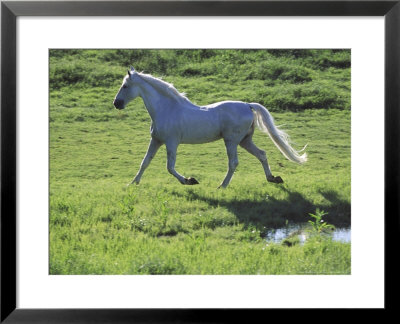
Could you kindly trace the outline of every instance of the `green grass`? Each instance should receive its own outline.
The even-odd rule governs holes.
[[[328,213],[323,220],[335,225],[350,225],[351,212],[350,191],[350,51],[285,50],[268,51],[202,50],[157,51],[127,50],[51,50],[50,58],[50,274],[350,274],[350,244],[320,238],[310,239],[304,244],[277,244],[264,241],[266,231],[290,223],[307,222],[317,208]],[[136,68],[165,78],[199,105],[227,99],[259,102],[267,106],[278,124],[289,133],[297,149],[308,143],[309,162],[300,166],[286,160],[266,135],[256,130],[254,142],[266,151],[273,174],[281,176],[286,183],[279,185],[266,182],[261,163],[239,147],[239,166],[227,190],[216,189],[226,174],[227,160],[223,141],[198,145],[181,145],[178,149],[176,169],[183,175],[196,178],[201,184],[196,186],[183,186],[166,171],[166,147],[161,148],[145,173],[139,186],[126,186],[136,173],[148,146],[150,119],[141,100],[137,99],[123,111],[116,111],[111,104],[128,66],[135,63]]]

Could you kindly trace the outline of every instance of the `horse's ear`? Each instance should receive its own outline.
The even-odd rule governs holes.
[[[131,65],[130,68],[128,70],[128,74],[130,77],[135,70]]]

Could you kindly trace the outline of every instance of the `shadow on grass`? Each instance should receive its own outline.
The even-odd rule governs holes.
[[[211,207],[215,208],[220,207],[225,208],[235,215],[238,221],[246,225],[251,225],[260,228],[279,228],[283,226],[288,222],[293,224],[298,223],[304,223],[309,220],[313,220],[308,213],[315,213],[317,208],[328,213],[324,218],[325,221],[338,227],[350,227],[351,221],[351,204],[341,199],[336,191],[322,191],[318,192],[324,197],[324,203],[318,204],[314,204],[301,194],[297,192],[290,191],[284,187],[280,189],[286,192],[287,197],[281,200],[269,196],[262,200],[250,199],[236,200],[238,199],[215,198],[199,194],[190,188],[184,196],[174,191],[174,194],[188,200],[196,200],[205,202]]]

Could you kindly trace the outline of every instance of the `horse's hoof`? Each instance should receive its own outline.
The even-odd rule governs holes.
[[[275,177],[274,177],[267,179],[269,183],[270,182],[279,184],[284,182],[282,178],[279,176]]]
[[[189,185],[195,185],[200,183],[194,178],[190,178],[192,177],[186,179],[186,183],[184,184]]]

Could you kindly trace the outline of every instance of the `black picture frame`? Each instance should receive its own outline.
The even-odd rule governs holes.
[[[183,309],[22,309],[16,308],[17,293],[16,288],[16,193],[17,189],[16,178],[17,151],[16,124],[16,43],[17,39],[16,20],[18,16],[385,16],[385,174],[365,175],[384,177],[385,187],[385,311],[396,308],[394,293],[398,276],[394,272],[397,267],[390,266],[398,252],[390,252],[396,245],[396,239],[399,233],[399,161],[400,149],[399,145],[400,71],[400,0],[390,1],[280,1],[262,0],[260,1],[86,1],[1,1],[1,243],[1,323],[122,323],[161,322],[165,323],[224,322],[237,322],[239,312],[250,319],[265,316],[262,310],[233,310],[221,309],[207,310]]]

